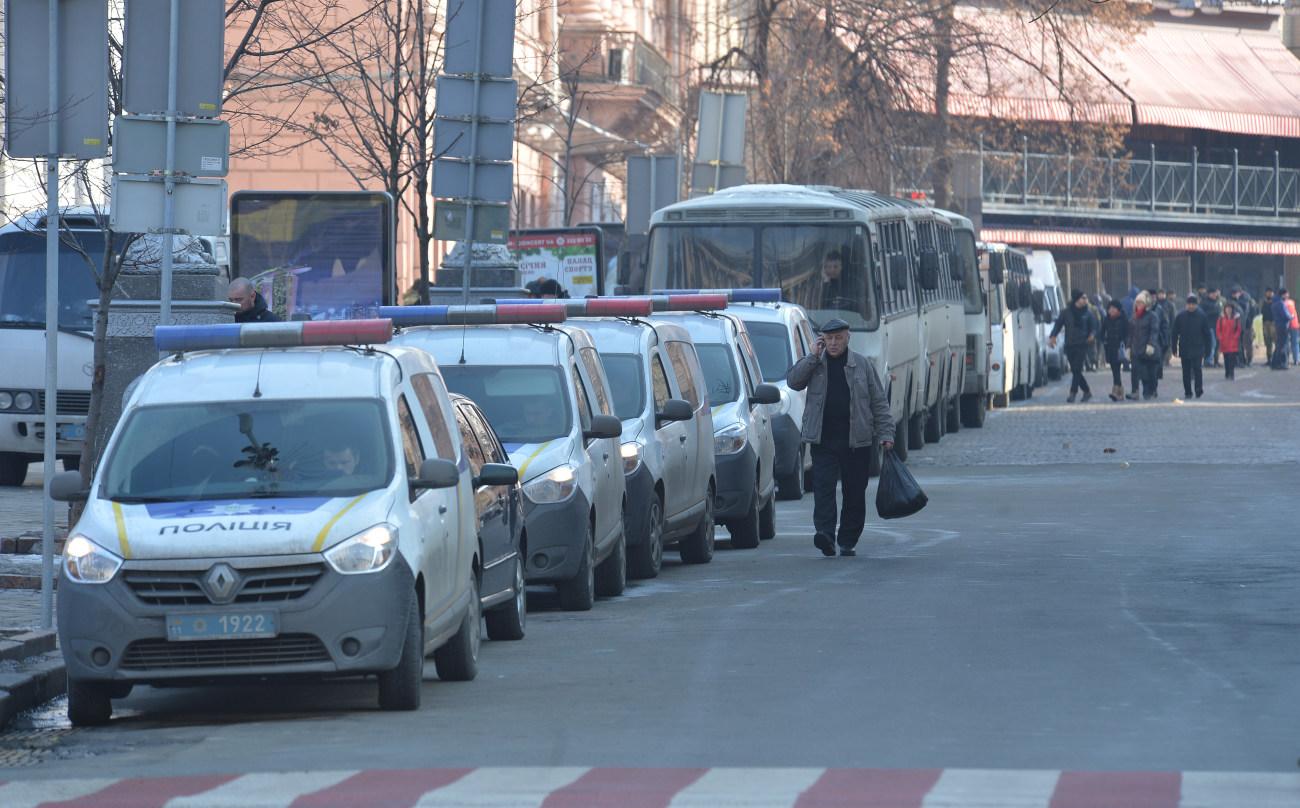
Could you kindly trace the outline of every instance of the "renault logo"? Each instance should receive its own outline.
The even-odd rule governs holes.
[[[239,583],[239,577],[235,570],[225,563],[219,563],[210,568],[204,575],[202,581],[205,591],[213,603],[226,603],[232,600]]]

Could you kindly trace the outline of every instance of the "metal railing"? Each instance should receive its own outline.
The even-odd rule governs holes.
[[[1124,298],[1134,285],[1142,290],[1153,289],[1174,289],[1176,303],[1192,291],[1190,257],[1183,256],[1170,258],[1092,260],[1061,262],[1056,265],[1064,289],[1079,289],[1090,295],[1099,294],[1114,298]]]
[[[561,72],[576,73],[579,81],[584,84],[637,85],[649,88],[673,105],[678,104],[679,92],[668,61],[646,40],[635,32],[565,27],[560,32],[561,60]]]
[[[984,203],[1081,210],[1143,211],[1171,214],[1199,214],[1286,217],[1300,217],[1300,169],[1280,168],[1278,152],[1274,152],[1273,166],[1240,166],[1235,149],[1232,164],[1201,163],[1194,148],[1192,161],[1158,161],[1154,144],[1145,160],[1135,156],[1089,156],[1030,152],[1027,146],[1020,152],[984,150],[955,152],[954,161],[958,166],[967,161],[976,170]],[[930,171],[932,150],[919,147],[902,147],[892,150],[892,193],[933,192]]]

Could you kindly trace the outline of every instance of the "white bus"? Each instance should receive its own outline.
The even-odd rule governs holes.
[[[839,317],[850,323],[852,349],[870,357],[889,393],[891,411],[899,431],[895,446],[901,457],[924,442],[927,417],[937,422],[929,431],[934,440],[949,425],[944,416],[957,405],[962,389],[967,344],[963,298],[962,266],[950,216],[923,206],[867,192],[819,186],[747,185],[667,206],[652,215],[645,282],[629,290],[637,294],[665,288],[782,288],[783,299],[803,306],[815,324]]]
[[[994,407],[1006,407],[1009,401],[1031,397],[1036,381],[1040,376],[1040,362],[1030,273],[1023,252],[1003,244],[991,243],[986,245],[981,268],[988,282],[991,357],[989,377],[989,389]]]
[[[946,213],[952,225],[953,248],[951,261],[960,262],[960,281],[965,323],[965,368],[962,379],[957,417],[961,426],[979,428],[983,426],[988,404],[991,349],[990,342],[990,320],[987,297],[980,273],[976,234],[971,220],[958,214]],[[956,425],[950,423],[950,431],[956,431]]]
[[[44,448],[46,324],[46,240],[44,212],[26,214],[0,229],[0,355],[4,356],[5,373],[0,380],[0,486],[15,486],[23,484],[30,462],[42,460]],[[93,215],[65,214],[59,253],[59,288],[56,454],[68,471],[78,468],[89,407],[93,353],[91,301],[100,296],[94,275],[102,264],[106,236]]]

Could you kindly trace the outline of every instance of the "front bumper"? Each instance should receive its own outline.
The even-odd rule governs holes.
[[[751,443],[747,443],[744,449],[734,454],[715,456],[717,486],[715,508],[715,519],[721,521],[742,516],[749,511],[756,487],[757,461],[756,451]]]
[[[647,541],[646,529],[647,525],[646,517],[652,498],[656,497],[654,489],[655,479],[643,461],[632,474],[625,476],[627,503],[625,515],[625,533],[628,546],[638,546]]]
[[[801,433],[801,424],[797,424],[790,415],[786,414],[771,420],[775,447],[774,472],[777,477],[789,477],[797,472],[802,474],[803,468],[796,468],[800,461],[802,440]]]
[[[590,524],[590,505],[582,491],[576,491],[570,499],[558,503],[536,504],[525,498],[524,515],[528,552],[525,561],[525,576],[528,583],[541,583],[571,580],[578,572]]]
[[[79,584],[65,578],[59,582],[58,631],[69,679],[147,682],[293,674],[325,675],[371,673],[395,668],[402,650],[410,598],[415,596],[414,575],[400,554],[383,572],[341,576],[318,555],[267,558],[256,570],[319,569],[319,576],[297,596],[287,600],[240,600],[224,605],[211,604],[203,595],[175,598],[164,589],[174,573],[146,572],[151,565],[128,562],[108,584]],[[269,638],[169,641],[167,616],[240,614],[274,612],[277,636]],[[204,560],[183,575],[195,579],[217,560]],[[159,584],[138,583],[155,575]],[[163,591],[163,597],[149,596],[150,591]],[[127,582],[128,575],[138,582],[135,586]]]
[[[22,453],[37,461],[43,455],[45,424],[43,413],[22,413],[0,416],[0,451]],[[80,455],[84,441],[86,416],[62,414],[57,417],[55,450],[57,456],[69,456]]]

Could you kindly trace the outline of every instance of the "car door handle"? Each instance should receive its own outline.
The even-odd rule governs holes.
[[[603,453],[602,452],[602,456],[605,461],[609,461],[610,454],[607,452]]]
[[[447,510],[448,510],[446,505],[439,505],[438,510],[439,514],[446,514]]]
[[[679,435],[679,442],[684,443],[687,441],[687,437],[685,435],[681,435],[680,437]]]

